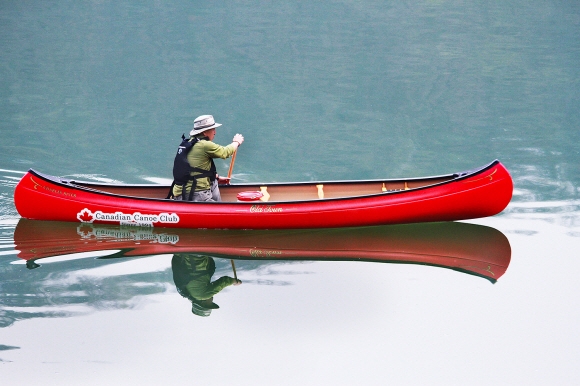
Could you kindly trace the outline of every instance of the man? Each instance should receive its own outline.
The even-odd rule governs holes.
[[[216,134],[216,128],[222,124],[216,123],[212,115],[204,115],[197,117],[194,121],[194,127],[190,134],[189,142],[194,143],[186,157],[190,167],[188,182],[181,184],[175,183],[172,190],[173,196],[175,200],[190,200],[203,202],[212,201],[221,201],[218,184],[229,184],[229,178],[218,176],[215,170],[215,166],[213,162],[213,158],[220,158],[225,159],[232,156],[237,149],[244,141],[244,137],[240,134],[236,134],[233,138],[232,143],[226,146],[220,146],[212,141]],[[194,193],[190,194],[194,182],[195,180]],[[176,166],[180,152],[179,150],[176,158]],[[174,166],[174,178],[176,168]]]

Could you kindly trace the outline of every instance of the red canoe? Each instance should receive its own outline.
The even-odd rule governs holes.
[[[16,208],[22,217],[30,219],[180,228],[239,229],[282,229],[346,227],[459,220],[491,216],[500,213],[512,199],[513,182],[506,168],[497,160],[476,170],[434,177],[382,180],[252,184],[233,184],[220,187],[223,202],[200,203],[165,199],[170,186],[160,185],[120,185],[83,182],[45,175],[31,169],[18,183],[14,196]],[[255,201],[238,201],[240,195],[242,199]]]
[[[508,240],[503,233],[491,227],[455,222],[349,228],[297,230],[217,230],[173,229],[112,225],[78,224],[63,222],[37,221],[21,219],[17,225],[14,235],[15,248],[19,251],[18,257],[28,261],[31,267],[43,264],[42,259],[58,256],[83,257],[78,253],[100,251],[110,251],[114,253],[105,259],[181,253],[192,253],[246,260],[309,260],[358,261],[417,264],[442,267],[486,278],[493,283],[506,272],[511,258],[511,248]]]

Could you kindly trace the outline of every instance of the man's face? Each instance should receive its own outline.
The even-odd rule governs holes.
[[[214,139],[216,133],[216,129],[214,128],[213,128],[206,131],[205,130],[205,135],[210,139],[208,140],[213,140],[213,137]]]

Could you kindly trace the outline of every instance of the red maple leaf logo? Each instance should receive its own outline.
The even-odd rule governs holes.
[[[77,218],[80,222],[91,223],[94,221],[94,217],[92,212],[88,209],[86,208],[82,210],[77,214]]]

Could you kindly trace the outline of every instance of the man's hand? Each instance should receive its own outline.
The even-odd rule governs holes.
[[[244,141],[244,139],[243,135],[239,134],[236,134],[233,138],[233,143],[237,143],[239,147]]]
[[[231,178],[219,176],[218,174],[218,184],[221,185],[229,185],[230,183]]]

